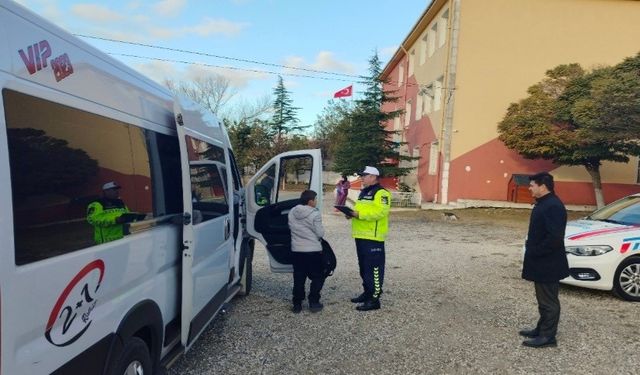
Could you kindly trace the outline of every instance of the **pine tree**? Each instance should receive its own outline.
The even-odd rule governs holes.
[[[381,63],[376,51],[369,61],[369,75],[366,79],[365,83],[367,87],[362,99],[356,100],[355,107],[350,115],[350,120],[346,131],[336,152],[334,170],[343,174],[352,174],[360,171],[367,165],[378,167],[384,176],[404,176],[413,168],[399,167],[400,161],[408,161],[416,159],[409,156],[401,155],[399,149],[403,143],[393,141],[393,135],[398,132],[386,130],[386,123],[403,114],[404,110],[399,110],[388,112],[382,110],[384,104],[397,101],[397,97],[390,96],[394,92],[384,92],[383,87],[384,81],[380,80],[380,75],[382,71]]]
[[[283,135],[304,129],[306,126],[299,125],[299,120],[297,117],[297,112],[300,108],[293,106],[293,101],[290,96],[290,92],[285,87],[281,76],[279,76],[278,84],[274,90],[275,99],[273,105],[273,115],[270,124],[271,131],[277,148],[283,145]]]

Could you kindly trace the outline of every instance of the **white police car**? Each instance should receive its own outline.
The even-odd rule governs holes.
[[[623,299],[633,301],[640,301],[640,193],[626,197],[612,203],[594,212],[586,218],[567,223],[565,238],[565,248],[570,269],[570,276],[560,281],[563,283],[582,287],[605,290],[612,290]]]

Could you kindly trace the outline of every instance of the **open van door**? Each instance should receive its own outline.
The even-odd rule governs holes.
[[[228,186],[227,169],[229,162],[228,148],[224,141],[226,136],[217,119],[193,103],[176,97],[174,107],[181,162],[181,181],[183,193],[181,298],[181,343],[187,351],[226,300],[229,280],[229,271],[234,242],[231,231],[231,220],[233,216],[233,203],[232,188]]]
[[[284,152],[278,155],[265,164],[248,183],[245,190],[245,198],[247,214],[247,230],[249,234],[263,243],[267,249],[270,261],[270,267],[273,272],[292,272],[291,241],[291,236],[288,224],[288,212],[299,203],[300,194],[305,190],[313,190],[318,193],[318,208],[322,209],[322,159],[320,149]]]

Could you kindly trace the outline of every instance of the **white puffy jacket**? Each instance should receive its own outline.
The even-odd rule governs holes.
[[[319,210],[311,206],[298,204],[288,213],[288,222],[291,233],[292,241],[291,245],[294,252],[318,252],[322,250],[321,239],[324,235],[321,214]]]

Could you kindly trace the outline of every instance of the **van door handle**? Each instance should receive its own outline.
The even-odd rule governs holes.
[[[224,240],[226,240],[229,238],[230,234],[230,221],[228,217],[226,219],[225,217],[224,232]]]

